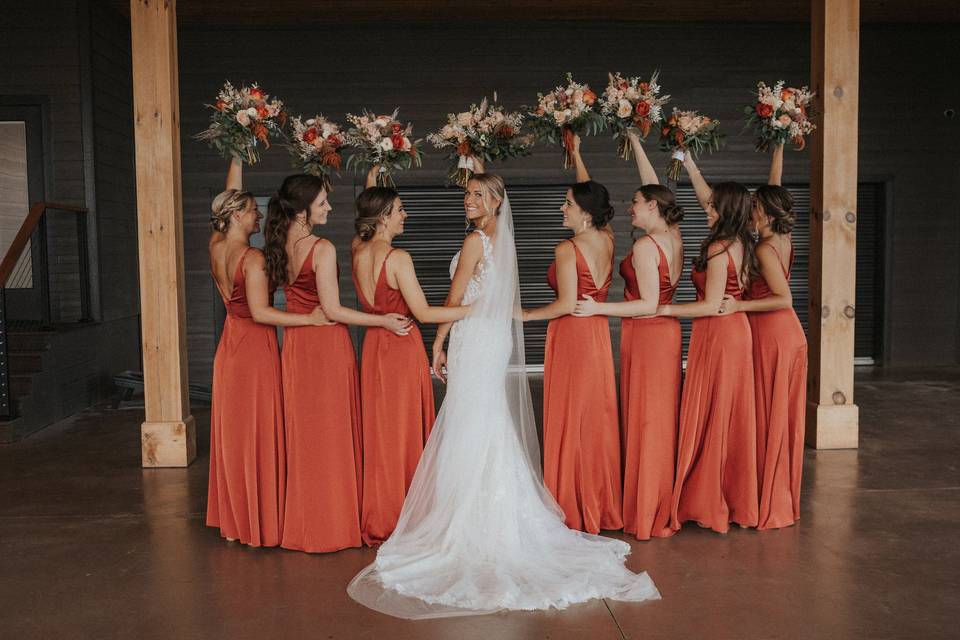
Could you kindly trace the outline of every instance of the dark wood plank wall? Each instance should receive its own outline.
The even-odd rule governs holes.
[[[497,90],[502,101],[512,106],[533,102],[536,92],[560,82],[566,70],[601,89],[608,70],[645,75],[659,66],[664,87],[680,107],[697,108],[720,119],[729,137],[726,151],[702,160],[703,171],[710,179],[764,180],[768,157],[754,153],[750,136],[742,135],[741,105],[748,103],[757,80],[803,83],[809,78],[809,29],[801,25],[528,23],[448,25],[389,24],[278,31],[193,28],[181,29],[181,111],[183,122],[185,214],[186,218],[191,376],[207,378],[213,351],[213,296],[205,256],[207,204],[223,182],[224,162],[188,137],[205,126],[203,106],[223,80],[255,80],[287,101],[295,113],[321,111],[335,119],[364,106],[385,111],[400,105],[403,118],[413,120],[420,135],[441,125],[444,115]],[[862,64],[861,179],[891,182],[895,266],[890,276],[888,363],[893,364],[953,364],[957,351],[957,203],[945,185],[956,177],[957,165],[945,153],[957,144],[957,121],[944,121],[942,111],[958,102],[958,86],[943,82],[942,66],[922,64],[925,59],[955,60],[956,26],[912,26],[908,29],[884,26],[864,28]],[[586,159],[594,177],[609,187],[617,205],[618,257],[629,249],[629,224],[623,209],[638,181],[632,166],[617,159],[610,139],[596,138],[585,142]],[[497,168],[511,184],[569,181],[554,149],[539,149],[536,155]],[[352,176],[333,196],[334,212],[326,232],[341,248],[343,299],[353,301],[347,249],[352,215]],[[267,195],[290,169],[283,150],[266,152],[262,165],[248,172],[247,185]],[[401,178],[410,184],[438,184],[445,168],[439,153],[428,153],[424,168]],[[808,158],[805,152],[787,153],[786,180],[804,183],[808,178]],[[943,129],[953,144],[934,145],[930,155],[923,150],[928,122]],[[919,107],[927,121],[912,118],[911,98],[922,93],[930,97]],[[667,155],[653,150],[654,164],[664,168]]]
[[[98,238],[91,238],[90,249],[99,248],[99,269],[101,277],[101,321],[54,338],[44,361],[45,370],[34,394],[54,404],[52,418],[67,416],[112,394],[112,376],[123,369],[139,369],[139,306],[137,281],[135,193],[133,179],[132,104],[129,31],[127,20],[101,2],[45,0],[30,3],[4,3],[4,18],[0,25],[0,97],[7,103],[43,101],[48,109],[44,129],[46,148],[46,200],[88,205],[97,221]],[[78,314],[75,218],[57,213],[49,226],[54,319],[74,319]],[[82,96],[92,99],[93,119],[84,122]],[[95,183],[93,202],[85,178],[84,158],[93,163],[85,173]],[[80,71],[85,57],[90,63],[88,74]],[[92,142],[92,148],[84,149],[84,139]]]

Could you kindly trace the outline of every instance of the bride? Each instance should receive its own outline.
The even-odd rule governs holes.
[[[475,228],[451,263],[451,297],[462,295],[462,305],[471,304],[471,314],[451,327],[449,351],[449,382],[447,392],[408,493],[395,531],[379,549],[376,560],[357,575],[347,587],[351,597],[367,607],[393,616],[414,619],[489,613],[501,610],[559,609],[595,598],[635,601],[658,599],[660,594],[646,573],[634,574],[623,566],[630,549],[628,543],[567,529],[561,511],[542,483],[539,449],[525,367],[518,272],[512,215],[502,178],[480,172],[469,181],[464,200],[467,216]],[[441,376],[443,334],[433,365]]]

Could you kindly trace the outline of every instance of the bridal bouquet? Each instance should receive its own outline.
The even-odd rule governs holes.
[[[600,110],[619,141],[619,153],[623,159],[630,159],[632,152],[630,140],[626,134],[628,129],[634,128],[639,130],[641,138],[645,139],[653,125],[663,120],[663,107],[670,99],[670,95],[660,96],[660,87],[658,83],[658,72],[654,72],[649,81],[643,81],[638,77],[625,78],[619,73],[609,75],[609,83],[601,99]]]
[[[304,121],[300,116],[291,118],[292,144],[288,147],[293,157],[294,165],[304,172],[321,178],[327,191],[331,191],[331,175],[341,168],[342,161],[341,148],[346,141],[340,126],[319,115]]]
[[[359,115],[348,114],[347,119],[352,126],[345,136],[345,144],[359,150],[347,159],[346,167],[365,174],[375,165],[379,165],[380,169],[377,178],[377,186],[394,186],[393,173],[409,169],[413,166],[420,167],[422,163],[421,140],[412,140],[412,124],[404,125],[397,120],[398,108],[390,115],[376,115],[365,110]]]
[[[806,86],[800,88],[784,87],[785,82],[780,80],[771,88],[761,81],[757,86],[757,99],[755,103],[744,107],[744,112],[747,117],[747,128],[752,126],[757,133],[756,150],[763,152],[767,151],[771,144],[785,144],[789,141],[793,142],[799,151],[805,147],[805,139],[816,127],[810,120],[812,102],[814,95]]]
[[[566,151],[564,165],[567,169],[572,163],[572,143],[574,135],[595,135],[603,130],[606,122],[595,106],[598,96],[585,84],[579,84],[572,79],[572,75],[567,73],[567,86],[561,86],[546,94],[538,94],[538,103],[535,109],[529,110],[530,118],[529,122],[536,138],[551,144],[561,143]]]
[[[252,165],[260,159],[256,148],[260,143],[266,148],[270,148],[270,139],[281,137],[286,120],[286,114],[280,100],[270,98],[256,83],[236,89],[228,80],[219,92],[215,104],[207,106],[213,110],[208,128],[195,136],[198,140],[204,140],[226,158],[237,158]]]
[[[677,181],[681,171],[684,153],[690,151],[696,158],[705,150],[711,151],[720,148],[724,136],[719,132],[719,121],[700,115],[695,111],[682,111],[674,107],[671,115],[666,121],[661,129],[661,150],[666,151],[672,151],[672,159],[668,174],[669,180]]]
[[[450,148],[449,158],[453,163],[448,177],[449,181],[464,187],[474,171],[473,156],[487,162],[530,154],[531,139],[518,135],[524,116],[518,112],[506,112],[502,106],[490,104],[485,97],[479,107],[473,103],[467,111],[448,115],[448,123],[439,131],[428,135],[427,139],[438,149]]]

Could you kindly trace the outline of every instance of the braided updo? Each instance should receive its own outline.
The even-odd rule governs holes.
[[[236,212],[242,211],[247,207],[249,202],[254,201],[254,197],[251,192],[237,189],[227,189],[216,196],[213,201],[211,207],[212,211],[210,221],[212,230],[217,232],[226,233],[230,225],[232,214]]]

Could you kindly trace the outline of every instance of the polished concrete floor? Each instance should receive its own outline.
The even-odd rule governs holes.
[[[367,610],[347,598],[344,584],[375,555],[368,549],[313,556],[284,550],[254,550],[225,542],[204,525],[207,429],[200,431],[200,457],[189,469],[143,470],[139,467],[139,426],[142,409],[92,410],[44,430],[19,444],[0,447],[0,638],[141,638],[508,639],[547,638],[956,638],[960,601],[960,370],[928,370],[891,373],[859,371],[856,397],[861,411],[860,450],[806,452],[802,519],[796,527],[770,532],[735,530],[724,536],[690,526],[671,539],[633,544],[629,567],[648,570],[663,593],[663,601],[642,605],[596,601],[563,611],[507,614],[418,622],[397,620]],[[207,410],[196,410],[199,425],[207,422]]]

